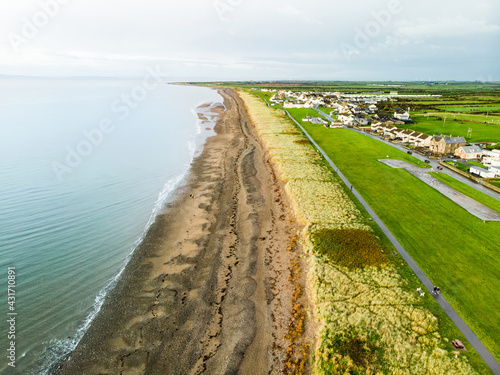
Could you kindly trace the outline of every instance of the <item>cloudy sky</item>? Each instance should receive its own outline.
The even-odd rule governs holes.
[[[363,80],[500,80],[500,0],[421,0],[417,1],[403,0],[187,0],[181,1],[159,0],[24,0],[20,1],[1,1],[0,6],[0,74],[15,75],[140,76],[148,66],[160,66],[164,76],[172,80],[270,80],[274,79]]]

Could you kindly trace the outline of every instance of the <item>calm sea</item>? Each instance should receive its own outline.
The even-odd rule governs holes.
[[[48,365],[75,346],[99,309],[104,296],[120,273],[129,257],[162,206],[185,175],[195,154],[211,131],[214,123],[200,124],[194,110],[199,104],[223,100],[215,91],[205,88],[168,85],[150,80],[58,79],[32,79],[0,78],[0,281],[0,350],[0,372],[7,374],[43,373]],[[8,304],[8,267],[14,267],[15,303]],[[8,366],[10,341],[15,341],[15,369]],[[9,333],[15,334],[15,339],[8,339]]]

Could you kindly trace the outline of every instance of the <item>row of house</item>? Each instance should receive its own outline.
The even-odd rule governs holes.
[[[371,125],[371,129],[376,132],[393,140],[399,140],[403,143],[408,143],[416,147],[428,148],[433,153],[446,155],[449,154],[455,154],[456,150],[461,149],[460,155],[469,155],[468,159],[477,158],[477,153],[475,148],[463,148],[467,143],[464,137],[457,137],[441,135],[440,136],[430,135],[409,129],[402,129],[394,125],[383,123],[375,123]]]
[[[433,137],[427,134],[412,130],[408,129],[402,129],[394,125],[385,123],[375,123],[371,125],[371,129],[378,133],[388,137],[394,140],[400,140],[404,143],[409,143],[416,147],[431,147]]]

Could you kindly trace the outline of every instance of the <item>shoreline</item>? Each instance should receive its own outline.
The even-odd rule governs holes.
[[[73,337],[68,337],[71,341],[73,348],[68,351],[56,360],[52,359],[53,362],[49,362],[49,368],[42,368],[43,373],[51,373],[52,369],[58,366],[60,362],[66,361],[68,356],[72,353],[86,333],[99,313],[106,299],[116,286],[134,254],[141,246],[148,234],[157,217],[162,214],[170,202],[174,201],[177,197],[178,191],[182,189],[187,182],[190,174],[191,166],[196,158],[200,155],[208,138],[215,134],[214,128],[222,112],[223,105],[219,102],[203,102],[203,104],[199,104],[191,110],[195,116],[198,129],[196,135],[191,139],[186,140],[188,148],[192,150],[191,161],[185,165],[185,169],[179,174],[167,180],[158,195],[155,204],[152,209],[150,217],[142,232],[132,246],[130,251],[124,260],[117,274],[107,281],[106,285],[101,289],[97,295],[89,313],[83,322],[77,329]]]
[[[275,175],[267,154],[249,121],[241,100],[233,90],[219,89],[226,107],[214,129],[218,135],[207,138],[200,154],[195,157],[185,182],[163,209],[132,256],[116,286],[109,293],[98,315],[76,348],[63,360],[50,369],[48,373],[61,374],[98,373],[237,373],[281,373],[288,345],[284,338],[287,326],[292,318],[292,296],[290,262],[299,256],[297,251],[286,251],[293,235],[300,226],[295,221],[281,181]],[[296,282],[304,282],[302,275]]]

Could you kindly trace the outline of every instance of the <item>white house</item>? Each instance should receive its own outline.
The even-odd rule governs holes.
[[[314,108],[314,106],[312,103],[308,102],[304,103],[304,102],[295,101],[297,102],[291,101],[285,101],[283,105],[284,108]]]
[[[379,130],[382,125],[382,123],[380,122],[373,122],[371,125],[371,130],[374,131],[379,131]]]
[[[399,120],[404,121],[408,121],[410,118],[409,111],[405,111],[407,112],[394,112],[394,117]]]
[[[417,131],[415,131],[409,135],[408,140],[409,143],[416,144],[418,140],[418,136],[419,137],[423,134]]]
[[[480,167],[475,166],[471,166],[470,168],[470,172],[471,174],[479,176],[483,178],[495,178],[496,173],[487,169]]]
[[[409,129],[400,133],[400,138],[402,138],[402,142],[407,143],[405,142],[410,142],[410,137],[415,133],[419,133],[413,130]]]
[[[492,166],[487,169],[491,172],[495,173],[496,176],[500,177],[500,166]]]
[[[430,146],[430,142],[432,138],[433,137],[424,133],[422,133],[416,138],[415,143],[415,145],[418,147],[428,147]]]
[[[495,149],[495,150],[490,151],[486,150],[483,150],[483,158],[482,163],[488,165],[494,165],[492,164],[499,160],[500,160],[500,150]]]

